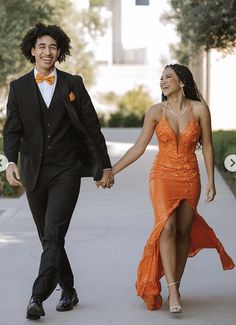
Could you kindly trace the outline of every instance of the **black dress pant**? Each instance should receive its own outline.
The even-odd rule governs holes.
[[[69,293],[72,291],[74,284],[74,279],[72,271],[64,246],[65,238],[75,206],[77,201],[80,188],[80,174],[79,166],[65,167],[50,164],[42,166],[39,176],[36,188],[32,192],[26,191],[29,204],[38,232],[43,247],[43,251],[41,258],[38,275],[33,285],[32,296],[39,295],[44,301],[51,294],[58,284]]]

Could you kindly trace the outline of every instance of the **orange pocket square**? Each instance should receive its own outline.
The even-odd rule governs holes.
[[[69,95],[69,99],[70,101],[74,101],[76,99],[76,95],[72,92],[70,92]]]

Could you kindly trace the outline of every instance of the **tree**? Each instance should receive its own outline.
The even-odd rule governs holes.
[[[90,3],[90,7],[99,7],[108,6],[109,4],[109,0],[91,0],[89,1]]]
[[[0,86],[3,86],[11,76],[15,75],[20,71],[24,71],[26,68],[26,62],[19,49],[20,42],[26,30],[33,26],[39,19],[43,22],[49,19],[52,8],[46,0],[36,0],[32,1],[24,0],[9,0],[11,1],[0,0],[0,72]]]
[[[93,52],[89,48],[89,43],[92,42],[104,34],[107,26],[106,21],[102,19],[100,14],[101,8],[100,6],[96,6],[96,1],[92,0],[91,3],[92,6],[79,12],[76,9],[71,1],[57,0],[49,0],[49,4],[53,7],[54,14],[49,23],[59,24],[69,36],[71,40],[72,49],[71,52],[71,56],[66,59],[66,61],[61,64],[62,69],[74,74],[78,74],[82,75],[87,85],[93,83],[94,79],[94,72],[96,64],[95,64]],[[100,0],[100,5],[105,2],[104,0]]]
[[[74,74],[78,73],[84,76],[86,83],[91,83],[93,79],[94,60],[92,51],[87,48],[88,42],[103,34],[106,27],[106,22],[100,18],[100,7],[96,7],[96,1],[92,0],[93,7],[78,13],[74,7],[72,1],[56,0],[36,0],[32,1],[28,0],[0,0],[0,72],[0,87],[4,87],[10,80],[18,75],[28,71],[31,67],[22,55],[19,46],[22,39],[27,30],[32,27],[38,22],[42,22],[48,24],[59,24],[71,38],[72,48],[72,56],[67,59],[62,65],[66,70]],[[100,0],[100,4],[105,1]]]
[[[211,49],[216,49],[228,52],[232,51],[236,45],[236,0],[170,0],[170,3],[173,9],[170,13],[165,14],[164,19],[175,23],[181,38],[182,47],[177,50],[180,56],[184,56],[185,60],[187,50],[191,55],[200,49],[204,49],[208,51]]]

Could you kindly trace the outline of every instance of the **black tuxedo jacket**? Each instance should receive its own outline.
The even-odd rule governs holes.
[[[3,131],[4,139],[4,153],[9,161],[17,163],[19,151],[21,159],[21,171],[24,184],[29,191],[33,190],[36,185],[42,160],[43,144],[43,131],[41,121],[40,106],[34,74],[34,69],[32,71],[16,80],[11,82],[7,106],[7,116]],[[99,180],[102,176],[102,170],[111,166],[104,137],[102,135],[99,121],[93,105],[86,89],[80,76],[74,76],[57,69],[57,82],[59,87],[60,95],[71,122],[78,135],[78,147],[82,168],[81,176],[93,176],[94,180]]]

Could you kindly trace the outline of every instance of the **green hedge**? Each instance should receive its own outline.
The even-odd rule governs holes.
[[[99,116],[100,122],[103,127],[142,127],[144,119],[145,114],[147,110],[154,103],[147,89],[143,85],[139,85],[120,96],[113,92],[109,92],[102,95],[103,100],[107,105],[111,104],[117,106],[117,111],[108,115],[100,113]]]
[[[106,117],[106,116],[102,114],[98,114],[99,119],[102,127],[110,127],[114,128],[125,127],[142,127],[143,125],[145,115],[140,116],[133,112],[129,113],[124,113],[121,111],[117,111],[119,112],[111,113],[109,117]]]
[[[223,131],[221,130],[219,131],[214,131],[213,134],[213,142],[215,158],[215,162],[216,166],[221,173],[227,183],[231,189],[234,194],[236,195],[236,172],[231,172],[227,171],[224,165],[224,161],[226,157],[230,154],[236,154],[236,130],[227,131]]]

